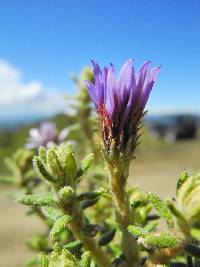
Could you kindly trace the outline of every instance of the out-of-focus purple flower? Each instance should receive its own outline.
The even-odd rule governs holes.
[[[160,66],[153,69],[150,68],[151,61],[145,62],[136,74],[132,65],[133,61],[130,59],[124,63],[119,73],[118,79],[116,79],[114,67],[111,63],[108,69],[105,67],[101,70],[98,64],[93,59],[92,62],[95,82],[94,84],[89,81],[85,81],[88,88],[89,94],[95,106],[101,125],[102,138],[104,145],[104,149],[108,154],[112,145],[119,152],[128,152],[128,154],[132,154],[136,146],[138,138],[138,129],[139,131],[141,121],[145,113],[144,110],[153,86],[160,68]]]
[[[48,148],[51,146],[56,144],[57,145],[63,142],[67,136],[69,132],[70,131],[66,128],[65,128],[59,133],[56,128],[55,124],[50,122],[45,122],[41,124],[39,128],[33,128],[29,130],[29,135],[27,144],[24,146],[29,149],[39,148],[40,146],[44,146]]]

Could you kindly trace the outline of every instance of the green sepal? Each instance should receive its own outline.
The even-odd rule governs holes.
[[[48,206],[52,205],[55,201],[54,200],[53,194],[49,193],[43,193],[45,194],[41,194],[27,195],[19,196],[16,201],[25,205],[40,206]]]
[[[106,245],[112,241],[115,235],[116,231],[115,227],[114,229],[112,229],[103,234],[99,240],[98,244],[99,246],[103,246]]]
[[[179,243],[178,239],[175,236],[168,233],[161,233],[161,234],[156,236],[154,235],[149,235],[145,238],[144,243],[144,245],[153,249],[158,248],[158,249],[167,248],[176,247]]]
[[[81,267],[90,267],[91,263],[91,256],[90,252],[87,251],[83,253],[81,257],[80,266]]]
[[[81,161],[81,165],[78,170],[77,173],[76,177],[80,177],[84,174],[86,173],[86,172],[89,168],[91,164],[94,159],[94,154],[92,153],[90,154],[89,154]]]
[[[172,214],[171,212],[164,201],[159,198],[159,197],[152,193],[148,193],[148,197],[150,202],[152,203],[159,214],[160,216],[166,220],[168,225],[170,228],[174,227],[174,223]]]
[[[59,217],[55,222],[51,230],[50,234],[53,239],[56,235],[57,235],[65,230],[68,224],[72,219],[72,217],[68,215],[64,215],[60,217]]]
[[[37,175],[42,179],[55,183],[56,181],[55,177],[54,177],[50,174],[46,168],[43,163],[38,156],[35,156],[33,159],[33,165]]]

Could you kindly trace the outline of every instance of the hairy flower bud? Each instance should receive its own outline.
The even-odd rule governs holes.
[[[132,60],[128,60],[121,68],[118,79],[116,81],[114,67],[111,63],[109,68],[104,67],[102,71],[96,61],[92,61],[94,73],[94,84],[89,81],[86,82],[90,96],[95,106],[99,118],[102,138],[104,155],[109,158],[111,153],[117,155],[121,154],[130,158],[132,157],[139,138],[138,132],[140,128],[141,120],[145,114],[144,110],[150,93],[158,74],[160,67],[155,68],[151,70],[149,61],[145,62],[136,74],[132,66]]]

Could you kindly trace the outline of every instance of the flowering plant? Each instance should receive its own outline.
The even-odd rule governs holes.
[[[197,267],[200,263],[200,250],[199,246],[200,233],[199,174],[191,176],[185,170],[178,180],[175,200],[163,200],[153,193],[144,194],[136,187],[127,188],[127,183],[131,161],[134,157],[141,133],[142,121],[145,114],[145,107],[159,71],[160,67],[151,69],[149,61],[144,63],[136,74],[133,68],[132,60],[128,60],[122,67],[117,80],[113,64],[102,70],[96,62],[92,60],[93,68],[93,73],[88,69],[83,71],[81,79],[76,81],[79,90],[74,121],[77,126],[75,131],[74,138],[80,141],[80,146],[76,145],[74,152],[71,144],[62,142],[62,138],[55,130],[55,126],[49,125],[42,126],[40,130],[30,130],[31,139],[28,146],[34,147],[40,146],[37,153],[33,150],[19,149],[7,162],[11,175],[0,180],[3,182],[17,184],[20,189],[18,194],[17,201],[30,207],[29,213],[40,217],[46,226],[46,231],[35,236],[29,242],[29,246],[40,254],[30,261],[26,266],[57,267],[140,267],[179,266]],[[93,133],[94,121],[88,91],[98,116],[98,122],[97,137]],[[166,223],[166,229],[160,230],[159,223],[163,219]],[[31,164],[32,157],[35,172],[32,171]],[[90,152],[82,158],[83,151]]]

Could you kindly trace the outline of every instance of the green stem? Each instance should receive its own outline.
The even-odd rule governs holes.
[[[101,247],[99,247],[95,240],[91,237],[89,237],[85,235],[83,229],[84,231],[85,222],[82,210],[80,209],[79,205],[75,205],[69,210],[64,203],[60,203],[63,210],[66,214],[68,214],[72,216],[72,220],[69,224],[69,227],[73,234],[76,239],[80,240],[83,244],[85,250],[90,251],[91,254],[95,262],[98,266],[99,267],[109,267],[111,262],[111,260],[109,256],[105,253]]]
[[[128,165],[127,163],[127,168],[122,168],[116,164],[112,165],[108,164],[109,177],[109,181],[111,190],[113,197],[113,201],[115,206],[116,212],[116,217],[119,227],[122,232],[122,249],[124,254],[126,258],[126,263],[125,267],[138,267],[139,263],[138,248],[136,240],[127,230],[127,226],[133,223],[132,219],[130,206],[129,199],[126,193],[126,185],[128,174]]]
[[[105,253],[97,244],[93,238],[84,236],[81,232],[81,229],[78,227],[77,226],[76,222],[71,222],[70,224],[70,228],[76,238],[80,240],[82,242],[85,249],[90,252],[96,264],[100,267],[106,267],[110,266],[110,262],[111,262],[109,258]]]

